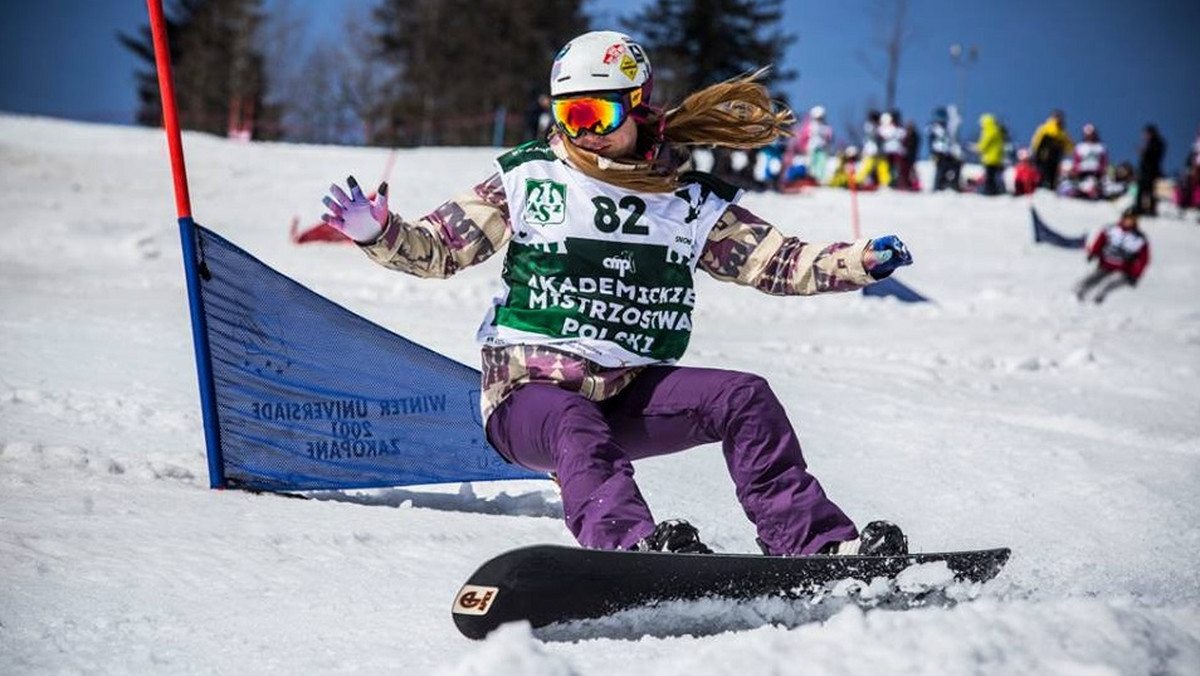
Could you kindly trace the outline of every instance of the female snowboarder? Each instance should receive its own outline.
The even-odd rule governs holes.
[[[333,185],[324,218],[359,243],[368,256],[382,265],[422,277],[447,277],[507,247],[501,290],[482,323],[482,410],[488,440],[506,460],[557,476],[566,524],[579,543],[590,548],[708,552],[695,527],[680,519],[656,523],[634,479],[633,461],[720,441],[738,497],[766,554],[905,554],[908,545],[898,526],[874,521],[860,532],[808,471],[798,440],[781,404],[763,378],[749,373],[672,365],[684,354],[692,327],[693,273],[698,267],[714,277],[780,296],[856,290],[912,262],[904,244],[895,235],[848,243],[812,244],[785,235],[738,204],[741,193],[705,174],[687,171],[685,146],[710,144],[753,149],[776,141],[794,120],[789,110],[776,108],[754,76],[731,80],[694,93],[671,111],[651,106],[652,68],[645,50],[626,34],[597,30],[572,39],[554,59],[550,80],[554,129],[549,139],[528,143],[498,157],[496,174],[414,223],[388,211],[386,184],[369,200],[351,177],[348,193]]]

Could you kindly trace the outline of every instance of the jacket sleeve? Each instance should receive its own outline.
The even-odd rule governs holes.
[[[1092,240],[1087,249],[1087,260],[1090,261],[1098,257],[1106,244],[1107,238],[1105,230],[1100,230]]]
[[[387,224],[376,241],[360,245],[369,258],[386,267],[421,277],[445,278],[489,258],[510,240],[511,232],[507,200],[499,175],[495,174],[472,190],[444,203],[431,213],[413,222],[406,221],[397,214],[391,212]]]
[[[874,282],[862,265],[863,252],[870,240],[864,239],[851,243],[814,244],[805,242],[795,237],[785,237],[779,230],[742,207],[731,204],[710,232],[698,266],[717,279],[752,287],[770,295],[812,295],[820,293],[857,290]]]
[[[1030,148],[1031,152],[1036,153],[1039,146],[1047,131],[1047,125],[1043,122],[1035,131],[1030,143]]]
[[[1128,266],[1127,273],[1132,282],[1136,283],[1142,275],[1149,262],[1149,244],[1145,244],[1138,253],[1132,260]]]

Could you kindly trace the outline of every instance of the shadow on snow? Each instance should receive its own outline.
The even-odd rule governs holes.
[[[562,505],[554,491],[540,490],[513,495],[503,492],[493,497],[483,497],[476,494],[471,483],[463,483],[457,493],[434,492],[399,488],[377,489],[357,491],[319,491],[305,492],[302,496],[310,499],[352,503],[361,505],[399,508],[403,506],[443,511],[500,515],[542,517],[562,519]]]

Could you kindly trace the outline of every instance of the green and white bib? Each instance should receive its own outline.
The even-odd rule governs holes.
[[[686,173],[675,193],[648,193],[624,189],[590,178],[559,160],[545,141],[526,144],[497,159],[509,205],[512,233],[502,275],[504,286],[480,329],[478,339],[489,345],[540,344],[575,354],[607,367],[672,362],[683,355],[690,337],[694,301],[693,276],[710,231],[729,205],[737,202],[742,193],[705,173]]]

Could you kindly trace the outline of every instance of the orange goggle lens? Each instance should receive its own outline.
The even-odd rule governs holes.
[[[590,96],[573,98],[557,99],[552,102],[552,110],[556,124],[560,130],[572,138],[578,138],[585,130],[600,135],[607,135],[621,126],[630,111],[624,96],[617,98],[605,98]]]

